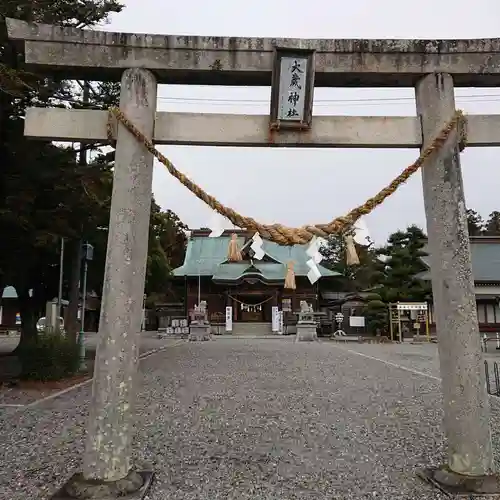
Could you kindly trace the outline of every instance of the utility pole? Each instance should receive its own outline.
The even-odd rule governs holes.
[[[78,341],[80,354],[80,368],[85,370],[85,350],[84,337],[85,317],[86,295],[88,260],[92,260],[93,256],[93,247],[87,243],[83,246],[81,238],[79,242],[80,248],[79,271],[79,277],[81,274],[81,263],[83,258],[84,264],[84,271],[82,291],[81,308],[80,329],[78,337]],[[80,151],[79,162],[80,166],[88,166],[88,160],[86,148],[86,143],[82,142],[80,145]],[[88,103],[90,98],[90,85],[88,82],[84,82],[83,87],[83,98],[82,100],[85,107]]]
[[[64,264],[64,246],[65,242],[64,237],[61,237],[60,254],[60,262],[59,275],[58,298],[58,316],[57,320],[59,323],[59,319],[62,315],[61,313],[62,311],[62,290],[63,286]]]
[[[82,289],[81,322],[80,332],[78,337],[78,341],[80,354],[80,367],[82,370],[86,368],[85,361],[85,329],[85,313],[86,307],[87,285],[88,262],[93,260],[93,246],[87,243],[83,247],[82,257],[84,262],[83,283]]]
[[[83,241],[81,237],[74,243],[72,270],[70,289],[69,305],[67,314],[68,318],[68,332],[76,342],[78,333],[78,324],[77,319],[79,300],[80,285],[82,262],[82,255]],[[79,166],[85,166],[88,164],[86,147],[86,143],[82,142],[80,145],[80,151],[78,159]],[[90,84],[84,81],[82,88],[83,88],[82,103],[84,107],[89,103],[90,97]]]

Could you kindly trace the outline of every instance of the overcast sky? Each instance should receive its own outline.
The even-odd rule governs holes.
[[[473,38],[499,37],[500,5],[499,0],[422,0],[415,2],[396,0],[358,0],[351,2],[328,0],[255,0],[244,2],[232,0],[190,0],[186,2],[166,2],[162,0],[123,0],[127,7],[104,28],[117,31],[181,35],[244,36],[313,38]],[[293,226],[328,221],[367,200],[417,157],[418,150],[323,150],[243,148],[161,147],[162,151],[185,173],[222,202],[245,214],[267,223],[279,222]],[[269,114],[270,88],[198,87],[194,86],[161,86],[159,90],[159,110],[214,113]],[[416,115],[413,89],[319,89],[315,90],[315,114],[346,115]],[[467,149],[462,155],[462,162],[467,205],[485,216],[500,206],[500,152],[493,148]],[[393,231],[413,223],[425,226],[420,173],[365,220],[372,236],[379,244]],[[211,211],[175,180],[160,166],[156,164],[153,188],[156,199],[163,209],[172,209],[191,229],[209,225],[213,218]],[[474,114],[500,114],[500,89],[457,89],[457,107]]]

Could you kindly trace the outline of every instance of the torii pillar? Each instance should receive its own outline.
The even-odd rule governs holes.
[[[86,498],[85,492],[92,492],[91,498],[113,498],[132,493],[137,498],[142,498],[151,480],[152,473],[139,473],[132,470],[131,458],[132,454],[133,425],[138,365],[138,349],[147,257],[150,212],[152,195],[153,157],[139,141],[122,125],[118,125],[113,187],[98,343],[82,473],[73,477],[64,489],[69,498]],[[138,68],[125,70],[121,82],[120,107],[146,137],[152,139],[157,97],[157,81],[150,71]]]
[[[489,404],[483,368],[479,334],[464,193],[457,135],[455,130],[446,144],[427,161],[422,170],[424,201],[430,250],[432,287],[436,321],[444,410],[444,425],[448,447],[448,462],[444,467],[426,472],[428,478],[448,487],[458,487],[463,491],[475,492],[479,489],[485,492],[499,492],[495,472],[489,421]],[[455,113],[454,88],[452,75],[437,73],[424,76],[417,82],[416,89],[417,112],[421,120],[424,148]]]

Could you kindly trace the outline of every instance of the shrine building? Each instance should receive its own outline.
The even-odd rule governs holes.
[[[497,333],[500,329],[500,236],[470,236],[471,260],[479,328],[482,333]],[[421,259],[428,269],[417,276],[426,282],[431,280],[430,267],[430,255],[425,255]],[[429,300],[429,317],[431,332],[436,330],[433,302]],[[423,252],[428,253],[427,246],[423,248]]]
[[[184,280],[186,316],[199,301],[206,301],[210,322],[224,321],[227,306],[232,308],[233,333],[271,333],[272,309],[274,305],[283,311],[287,320],[293,316],[292,311],[300,310],[300,301],[304,300],[316,310],[319,302],[319,288],[323,283],[332,281],[339,274],[320,265],[318,267],[321,277],[312,285],[307,276],[310,269],[306,263],[310,258],[306,252],[308,245],[283,246],[264,240],[262,247],[264,254],[263,259],[257,260],[251,247],[253,234],[243,230],[234,230],[226,231],[219,237],[209,237],[210,230],[199,229],[191,232],[183,265],[172,272],[175,278]],[[283,285],[291,262],[295,279],[295,289],[286,289]],[[236,241],[241,257],[241,261],[230,261],[229,250],[232,238]]]

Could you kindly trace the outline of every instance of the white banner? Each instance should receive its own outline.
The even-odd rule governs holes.
[[[276,306],[272,306],[272,332],[278,332],[279,330],[279,308]]]
[[[226,323],[225,328],[226,332],[232,332],[233,325],[232,316],[233,310],[231,306],[227,306],[229,307],[226,307]]]
[[[279,311],[279,328],[278,333],[281,335],[283,335],[284,331],[284,315],[283,311]]]

